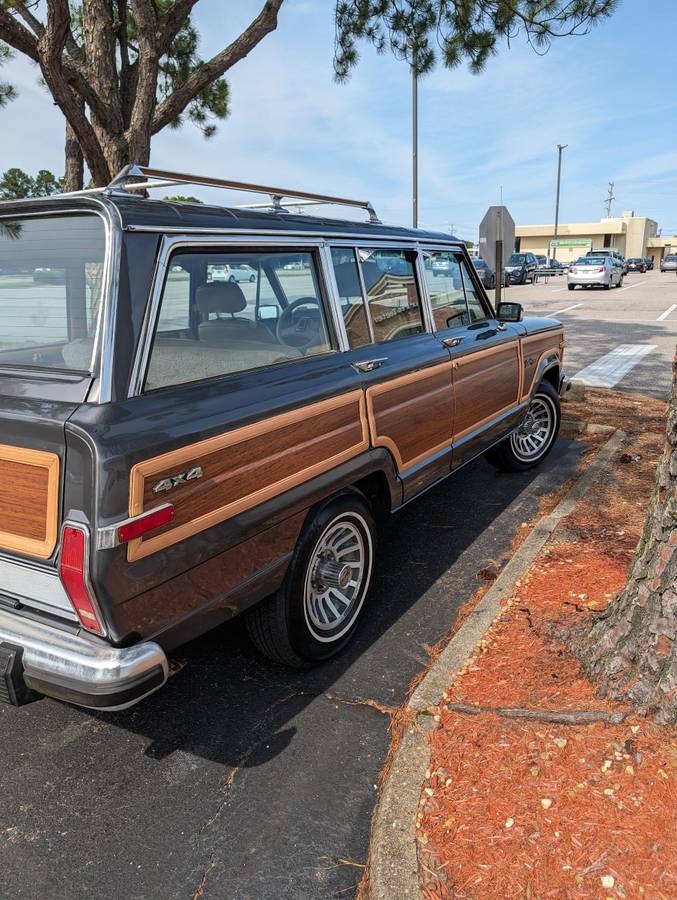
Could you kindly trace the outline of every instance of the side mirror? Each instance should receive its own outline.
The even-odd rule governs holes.
[[[497,320],[504,322],[520,322],[523,318],[523,308],[521,304],[516,302],[501,302],[497,308]]]

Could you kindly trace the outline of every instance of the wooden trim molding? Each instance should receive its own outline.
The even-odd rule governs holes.
[[[58,529],[58,519],[60,459],[56,453],[0,444],[0,547],[42,559],[50,558],[56,545]]]
[[[372,444],[386,448],[393,454],[399,475],[447,447],[451,448],[451,434],[453,427],[454,397],[451,374],[453,362],[449,361],[412,372],[369,387],[366,391],[367,412]],[[408,386],[438,379],[439,383],[428,390],[412,396],[405,391]],[[416,423],[412,421],[412,407],[416,407],[416,412],[426,411],[426,417],[431,427],[429,431],[417,428]],[[381,409],[377,408],[378,399],[393,395],[390,405]],[[445,415],[449,419],[445,426]]]
[[[130,472],[129,516],[138,515],[159,499],[152,491],[152,484],[188,466],[201,466],[203,478],[188,481],[163,494],[162,498],[175,504],[175,520],[163,529],[128,543],[127,558],[131,563],[235,516],[343,463],[369,448],[369,434],[363,391],[357,390],[343,395],[295,409],[174,450],[136,464]]]
[[[523,402],[531,395],[540,365],[544,357],[552,353],[556,353],[561,365],[563,353],[563,339],[564,333],[563,328],[559,330],[527,336],[522,341],[521,386],[520,398]],[[535,345],[533,352],[539,355],[535,358],[529,356],[529,345]],[[527,377],[527,364],[529,369],[529,373]]]

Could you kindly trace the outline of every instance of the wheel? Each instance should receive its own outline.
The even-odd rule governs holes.
[[[617,285],[618,288],[621,288],[623,284],[623,280],[624,276],[622,274]]]
[[[495,289],[496,285],[496,281],[495,276],[492,276],[491,280],[490,281],[489,289]]]
[[[603,289],[608,291],[609,290],[610,290],[612,286],[612,281],[610,276],[609,282],[603,285]]]
[[[228,280],[231,283],[236,283],[236,278],[232,275],[231,275]]]
[[[575,289],[575,285],[571,284],[570,284],[567,286],[569,291],[573,291]]]
[[[249,278],[249,282],[252,283],[256,281],[256,275],[252,273]]]
[[[361,494],[352,491],[337,496],[318,509],[304,525],[283,583],[278,592],[252,609],[247,618],[247,631],[260,652],[274,660],[298,668],[304,668],[334,656],[348,643],[354,633],[361,610],[371,585],[376,534],[374,520],[368,505]]]
[[[519,280],[519,284],[521,285],[525,285],[527,280],[527,275],[525,271],[521,276]]]
[[[539,464],[551,451],[560,428],[560,399],[558,393],[548,381],[542,381],[538,386],[523,420],[515,429],[510,436],[491,448],[486,453],[486,459],[501,471],[525,471]]]

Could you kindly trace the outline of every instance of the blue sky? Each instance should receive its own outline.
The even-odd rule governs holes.
[[[598,220],[602,215],[608,180],[616,182],[614,213],[627,209],[656,219],[664,233],[677,233],[677,98],[674,69],[677,4],[672,0],[623,0],[615,16],[584,37],[557,40],[547,55],[539,58],[521,39],[502,49],[481,75],[439,69],[421,80],[419,92],[420,224],[473,239],[486,208],[499,201],[500,191],[517,224],[552,222],[557,143],[565,143],[560,221]],[[406,65],[364,47],[361,61],[347,85],[337,85],[332,78],[333,3],[324,0],[285,0],[278,29],[230,72],[231,115],[209,142],[190,126],[154,138],[152,161],[157,166],[371,199],[384,221],[408,224],[411,216],[410,77]],[[3,77],[18,86],[21,98],[0,113],[0,170],[17,165],[31,172],[43,167],[62,172],[62,117],[38,83],[36,69],[18,58],[3,69]],[[203,34],[201,53],[206,57],[233,38],[258,11],[261,0],[240,0],[226,4],[216,0],[200,0],[195,18]]]

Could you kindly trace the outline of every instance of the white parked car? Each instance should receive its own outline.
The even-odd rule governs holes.
[[[567,281],[568,288],[571,292],[578,284],[582,287],[602,287],[607,290],[615,286],[620,287],[623,282],[623,268],[616,258],[610,255],[602,255],[598,256],[589,256],[581,257],[568,268]]]
[[[241,265],[220,265],[212,267],[211,275],[212,281],[247,282],[256,282],[256,274],[249,266]]]

